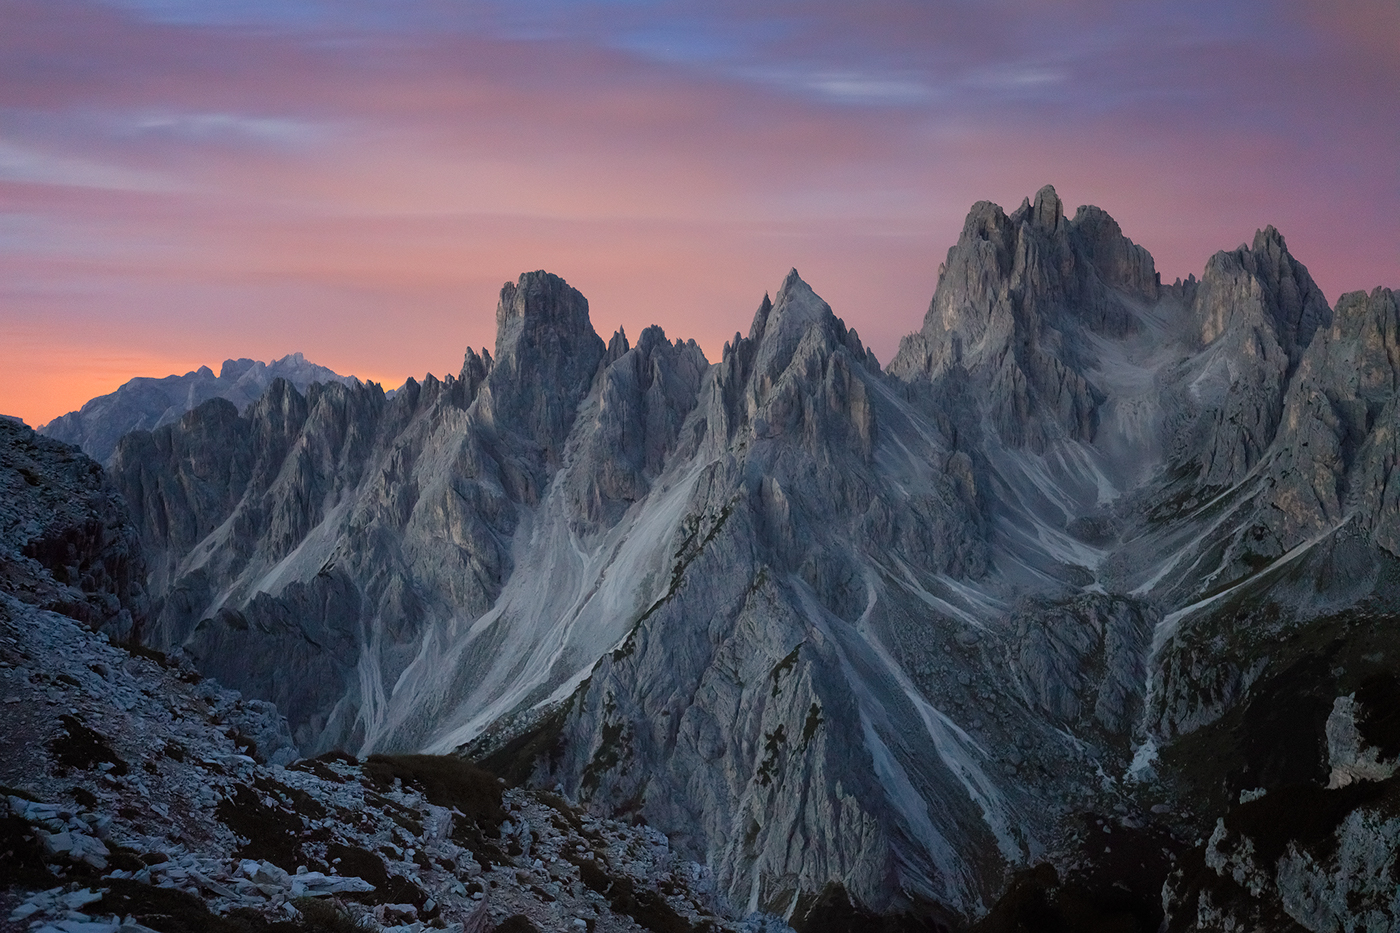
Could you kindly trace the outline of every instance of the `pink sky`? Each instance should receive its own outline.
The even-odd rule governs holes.
[[[493,345],[495,292],[524,270],[550,269],[585,293],[599,334],[660,323],[672,337],[694,337],[712,358],[793,265],[886,362],[901,336],[919,327],[940,263],[976,199],[1011,207],[1049,181],[1068,204],[1098,203],[1155,256],[1165,279],[1200,272],[1211,252],[1236,246],[1264,224],[1275,224],[1333,302],[1342,291],[1400,285],[1400,15],[1394,0],[1360,0],[1320,16],[1311,4],[1145,4],[1001,2],[768,3],[588,2],[489,3],[136,0],[102,3],[0,0],[0,310],[0,410],[39,425],[136,375],[165,375],[244,356],[268,360],[298,350],[330,368],[397,386],[407,376],[458,371],[465,347]]]

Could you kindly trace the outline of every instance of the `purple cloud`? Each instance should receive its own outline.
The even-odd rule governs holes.
[[[1099,203],[1156,256],[1166,278],[1199,271],[1209,255],[1275,223],[1333,301],[1342,290],[1400,284],[1400,120],[1393,116],[1400,93],[1400,14],[1393,3],[1364,0],[1327,13],[1306,4],[951,2],[716,2],[392,3],[0,0],[0,283],[0,333],[25,333],[25,352],[0,350],[0,400],[35,423],[82,403],[93,387],[58,378],[75,356],[101,349],[112,359],[170,360],[181,371],[231,355],[279,356],[297,348],[330,367],[395,382],[411,373],[455,371],[464,346],[491,344],[495,288],[524,269],[552,268],[589,295],[599,330],[661,322],[673,336],[695,336],[713,355],[792,264],[887,358],[900,336],[918,326],[942,258],[972,201],[988,198],[1010,206],[1050,181],[1070,204]]]

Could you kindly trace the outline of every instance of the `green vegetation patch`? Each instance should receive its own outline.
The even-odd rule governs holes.
[[[174,662],[163,652],[133,641],[120,645],[133,656],[144,658],[151,661],[166,670],[178,669],[178,665]]]
[[[50,742],[49,748],[61,771],[71,768],[87,770],[104,763],[111,764],[111,774],[125,775],[129,770],[126,762],[113,750],[104,736],[88,728],[74,716],[65,714],[59,718],[65,731]]]
[[[367,791],[365,797],[366,802],[379,809],[387,815],[412,837],[421,837],[424,831],[424,827],[419,813],[373,791]]]
[[[792,670],[798,659],[801,642],[771,670],[772,688],[772,697],[777,698],[780,693],[780,679],[782,675]]]
[[[231,730],[227,734],[239,753],[255,759],[259,759],[257,744],[253,739],[240,729],[236,728]]]
[[[328,766],[332,763],[339,763],[355,767],[359,765],[358,759],[340,749],[336,749],[308,759],[301,759],[287,766],[289,770],[294,770],[315,775],[323,780],[335,783],[347,783],[350,779]]]
[[[507,918],[494,928],[494,933],[540,933],[539,929],[529,918],[522,914],[516,914]]]
[[[254,779],[253,785],[257,790],[285,801],[288,806],[300,815],[314,819],[323,819],[327,814],[323,805],[306,791],[286,785],[274,779],[260,776]]]
[[[216,817],[236,834],[246,840],[237,850],[238,857],[269,861],[286,871],[294,873],[299,865],[310,865],[303,848],[303,838],[307,833],[307,828],[301,816],[288,806],[269,805],[258,791],[246,785],[237,785],[232,796],[221,801],[216,808]]]
[[[104,879],[101,884],[106,889],[102,898],[81,909],[92,916],[114,915],[131,918],[159,933],[249,933],[267,928],[267,924],[232,918],[224,918],[212,913],[201,899],[183,891],[155,886],[127,879]]]
[[[545,759],[552,768],[559,764],[565,748],[563,737],[566,720],[577,698],[587,690],[589,683],[586,679],[568,700],[529,729],[509,741],[495,751],[477,760],[479,766],[503,779],[511,786],[524,786],[533,774],[538,762]]]
[[[626,754],[630,754],[631,729],[629,724],[621,722],[609,722],[605,720],[602,725],[599,746],[582,774],[580,782],[581,789],[591,797],[596,791],[603,775],[617,766]]]
[[[292,903],[297,909],[306,925],[314,930],[326,933],[375,933],[381,928],[376,924],[359,920],[342,904],[334,900],[304,897],[295,899]]]
[[[1335,852],[1337,845],[1336,830],[1350,813],[1359,808],[1380,806],[1393,811],[1400,805],[1400,777],[1381,782],[1362,781],[1333,790],[1312,783],[1292,785],[1271,790],[1264,796],[1233,808],[1224,818],[1226,828],[1252,840],[1257,858],[1269,872],[1291,843],[1310,853],[1321,863],[1328,861]]]
[[[419,790],[431,804],[457,810],[462,816],[454,821],[453,839],[472,851],[478,862],[488,867],[505,862],[496,842],[505,819],[500,782],[494,774],[460,757],[423,755],[372,755],[363,766],[363,774],[366,781],[383,791],[391,790],[396,781]]]
[[[1355,692],[1355,700],[1362,706],[1362,713],[1357,726],[1364,744],[1378,748],[1380,760],[1392,759],[1400,754],[1400,681],[1394,673],[1386,671],[1369,677]]]
[[[356,901],[369,904],[402,903],[412,903],[420,907],[427,901],[427,894],[407,879],[389,872],[383,860],[377,855],[357,846],[336,841],[327,843],[327,858],[339,875],[358,877],[375,886],[375,891],[359,893],[351,896]]]
[[[381,791],[391,790],[395,780],[420,791],[427,800],[435,805],[458,810],[469,818],[494,826],[498,830],[505,817],[502,802],[501,786],[495,775],[462,758],[451,756],[417,755],[372,755],[363,766],[364,776]]]
[[[1267,655],[1268,665],[1243,698],[1215,722],[1179,737],[1161,750],[1161,773],[1178,787],[1181,798],[1196,801],[1199,812],[1224,812],[1236,804],[1240,791],[1260,787],[1270,790],[1304,784],[1324,784],[1330,774],[1324,728],[1336,697],[1355,692],[1361,704],[1359,729],[1366,740],[1400,750],[1400,723],[1391,693],[1394,688],[1393,659],[1400,655],[1400,615],[1371,603],[1280,630],[1279,609],[1274,603],[1236,612],[1232,609],[1196,622],[1198,630],[1207,625],[1229,633],[1212,643],[1209,654],[1177,657],[1171,662],[1181,668],[1208,657],[1213,670],[1242,667],[1250,656]]]
[[[236,909],[223,916],[213,913],[199,897],[179,890],[154,886],[131,879],[102,879],[101,886],[106,889],[102,898],[81,908],[84,912],[97,917],[115,915],[133,920],[159,933],[368,933],[379,928],[357,921],[344,906],[332,900],[301,898],[293,902],[302,916],[297,920],[269,921],[255,910],[247,908]]]
[[[327,844],[327,858],[338,875],[358,877],[378,888],[387,887],[389,874],[383,861],[379,856],[362,848],[337,841],[332,841]]]
[[[95,809],[99,803],[99,798],[94,794],[85,788],[75,785],[69,789],[69,794],[78,805],[83,808],[89,810]]]
[[[973,933],[1135,933],[1156,933],[1161,919],[1161,908],[1129,892],[1117,888],[1092,891],[1078,884],[1062,882],[1054,868],[1046,863],[1016,874],[1007,891],[988,914],[972,928]]]
[[[32,828],[28,822],[18,817],[7,815],[0,818],[0,890],[16,887],[42,889],[51,888],[56,879],[49,871],[44,862],[42,849],[34,837]]]
[[[829,881],[816,897],[809,894],[799,895],[797,905],[789,922],[795,933],[947,933],[951,925],[948,917],[940,917],[931,904],[926,911],[915,912],[911,910],[896,914],[876,914],[850,898],[842,883]],[[1027,927],[1024,933],[1061,933],[1058,928]],[[1077,927],[1062,933],[1081,933]]]
[[[770,785],[776,777],[779,767],[778,761],[781,749],[786,741],[785,726],[781,723],[773,730],[765,734],[765,756],[758,769],[757,776],[761,785],[766,787]]]
[[[692,925],[676,912],[660,894],[645,888],[638,889],[629,877],[612,875],[595,859],[578,858],[573,860],[579,869],[582,882],[592,890],[606,897],[614,911],[630,916],[641,926],[656,933],[692,933]]]

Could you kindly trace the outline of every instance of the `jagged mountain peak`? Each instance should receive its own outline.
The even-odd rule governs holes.
[[[587,299],[559,276],[540,270],[522,274],[516,283],[505,282],[501,290],[496,315],[497,324],[496,355],[498,363],[516,354],[522,341],[533,343],[556,342],[561,346],[573,340],[599,340],[589,318]]]
[[[1276,250],[1280,252],[1287,252],[1287,247],[1281,232],[1271,224],[1267,224],[1263,229],[1257,230],[1253,239],[1253,250],[1262,252]]]
[[[600,367],[605,369],[628,352],[632,347],[622,326],[618,329],[608,341],[606,351]]]
[[[987,201],[976,202],[969,216],[970,221],[975,215],[978,219],[1003,217],[1013,230],[1026,223],[1040,233],[1050,236],[1062,231],[1067,223],[1063,203],[1053,185],[1048,184],[1041,187],[1036,193],[1033,200],[1028,197],[1023,199],[1019,207],[1008,216],[999,206]]]
[[[1193,361],[1188,364],[1190,391],[1182,406],[1191,417],[1178,420],[1186,426],[1172,444],[1175,462],[1193,470],[1207,485],[1224,486],[1238,482],[1260,461],[1278,429],[1285,393],[1315,334],[1332,324],[1332,311],[1303,265],[1291,256],[1281,234],[1271,226],[1257,232],[1253,244],[1215,253],[1208,261],[1198,285],[1181,291],[1191,301],[1188,324]]]
[[[483,347],[481,353],[477,354],[473,348],[468,347],[464,354],[463,364],[458,376],[459,389],[464,393],[463,400],[469,402],[474,399],[480,386],[489,374],[494,363],[491,353]]]
[[[773,366],[784,366],[800,340],[813,325],[823,324],[835,319],[829,305],[818,296],[793,268],[786,276],[773,302],[769,302],[767,293],[757,315],[749,338],[759,346],[759,358],[766,363],[763,368],[770,371]]]
[[[811,287],[804,281],[796,268],[792,267],[785,276],[778,291],[779,301],[781,301],[784,295],[794,290],[798,291],[811,292]]]
[[[992,202],[980,201],[970,210],[957,244],[950,249],[921,331],[904,339],[888,370],[906,381],[933,383],[968,378],[982,390],[976,394],[995,432],[1009,445],[1041,450],[1060,436],[1086,441],[1093,438],[1101,399],[1090,378],[1096,338],[1118,339],[1138,329],[1141,306],[1156,300],[1157,280],[1150,254],[1126,238],[1111,217],[1097,208],[1081,208],[1074,221],[1066,221],[1058,194],[1047,185],[1010,216]]]
[[[1124,235],[1117,221],[1101,208],[1091,205],[1079,206],[1068,227],[1079,253],[1088,260],[1103,283],[1143,302],[1154,302],[1159,297],[1160,281],[1152,255]]]
[[[1047,184],[1037,191],[1029,220],[1039,229],[1047,234],[1053,234],[1059,230],[1065,221],[1065,216],[1062,202],[1053,186]]]
[[[1304,265],[1292,256],[1281,233],[1271,225],[1255,233],[1252,246],[1242,244],[1234,250],[1217,252],[1208,261],[1195,299],[1195,311],[1202,341],[1208,344],[1234,328],[1265,328],[1287,355],[1290,369],[1295,366],[1318,328],[1331,323],[1331,309]]]
[[[1118,224],[1102,208],[1081,206],[1072,221],[1065,220],[1062,203],[1052,186],[1046,186],[1009,217],[1000,206],[985,200],[972,205],[958,241],[949,251],[921,331],[933,356],[920,362],[906,354],[896,368],[904,371],[923,369],[930,376],[967,356],[999,355],[1011,332],[1021,332],[1028,338],[1047,326],[1059,328],[1071,317],[1095,331],[1120,332],[1131,326],[1111,292],[1124,292],[1136,299],[1155,300],[1157,279],[1151,255],[1124,236]]]
[[[481,412],[489,423],[524,434],[540,446],[550,461],[556,461],[578,405],[589,386],[607,349],[589,320],[587,299],[560,277],[543,271],[523,273],[517,282],[504,284],[497,309],[496,357],[480,393]]]

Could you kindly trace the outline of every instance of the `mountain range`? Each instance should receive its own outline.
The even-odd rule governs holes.
[[[226,686],[277,705],[301,754],[407,752],[467,755],[513,781],[551,789],[595,814],[654,826],[682,856],[705,865],[737,914],[763,913],[813,932],[833,913],[919,929],[1385,929],[1397,918],[1400,606],[1400,309],[1390,289],[1344,294],[1332,308],[1274,228],[1210,259],[1200,277],[1162,284],[1151,256],[1098,207],[1067,213],[1049,186],[1011,212],[978,202],[942,266],[928,314],[885,367],[794,269],[712,363],[694,342],[671,340],[658,328],[601,339],[581,294],[548,272],[528,273],[501,289],[494,352],[467,350],[460,374],[409,382],[390,398],[373,383],[275,380],[246,409],[219,397],[116,442],[107,474],[126,504],[145,567],[134,612],[92,618],[115,636],[177,654]]]
[[[273,380],[281,378],[303,391],[312,383],[358,381],[353,377],[342,376],[325,367],[308,362],[299,351],[269,363],[244,358],[225,360],[217,377],[207,365],[183,375],[172,375],[161,378],[137,377],[120,386],[115,392],[89,400],[77,411],[69,412],[40,427],[40,433],[79,447],[99,463],[108,461],[120,437],[133,430],[153,430],[171,422],[203,402],[215,397],[229,400],[241,411],[261,396]]]

